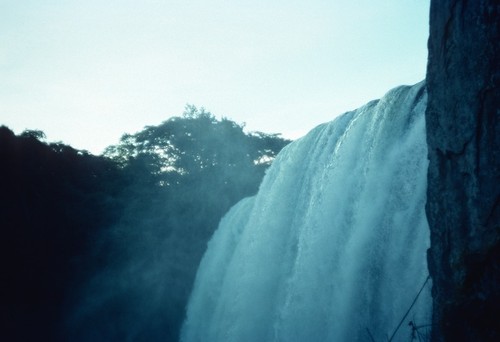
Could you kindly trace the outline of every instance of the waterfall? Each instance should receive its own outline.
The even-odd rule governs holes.
[[[207,251],[199,267],[181,334],[181,341],[387,341],[411,305],[427,277],[426,251],[429,245],[429,231],[424,209],[426,199],[427,153],[424,112],[426,104],[425,86],[422,82],[413,86],[402,86],[389,91],[384,97],[317,127],[304,137],[287,146],[278,156],[267,173],[256,196],[242,200],[226,214],[208,245]],[[420,325],[430,324],[431,308],[430,284],[427,284],[392,341],[411,341],[411,331],[407,321]]]

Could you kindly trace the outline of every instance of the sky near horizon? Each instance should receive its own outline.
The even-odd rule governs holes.
[[[416,83],[424,79],[427,60],[428,16],[430,0],[232,0],[141,0],[86,0],[0,0],[0,123],[19,133],[25,129],[39,129],[46,133],[48,141],[59,141],[99,154],[106,146],[117,143],[122,134],[137,132],[147,125],[156,125],[173,116],[182,115],[186,104],[203,107],[218,117],[227,117],[239,123],[246,123],[246,130],[280,133],[289,138],[298,138],[316,126],[382,95],[395,86]]]

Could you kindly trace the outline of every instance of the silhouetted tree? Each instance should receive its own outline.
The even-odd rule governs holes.
[[[188,106],[182,117],[174,117],[157,126],[148,126],[136,134],[125,134],[119,144],[106,149],[105,155],[117,162],[131,185],[123,192],[127,206],[125,213],[108,238],[115,251],[105,274],[97,275],[86,290],[86,301],[74,306],[84,308],[94,305],[92,310],[78,313],[71,324],[72,340],[113,340],[132,339],[177,341],[180,326],[184,317],[184,311],[198,265],[206,248],[206,244],[223,216],[231,206],[241,199],[256,193],[265,171],[276,155],[289,141],[281,138],[277,134],[245,133],[242,126],[226,118],[219,119],[203,109]],[[115,317],[112,322],[95,317]]]

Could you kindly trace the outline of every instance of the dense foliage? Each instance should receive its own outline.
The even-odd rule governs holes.
[[[55,340],[62,321],[64,304],[74,286],[96,270],[97,264],[87,252],[100,232],[117,221],[123,205],[119,200],[119,193],[125,185],[118,169],[112,161],[102,157],[96,157],[61,144],[45,144],[36,139],[43,136],[35,131],[28,131],[17,137],[8,128],[0,127],[0,225],[2,236],[0,240],[2,279],[1,321],[4,327],[0,332],[0,339],[6,341],[40,340],[40,336],[47,340]]]
[[[137,133],[124,135],[119,144],[109,147],[103,156],[97,157],[61,144],[47,144],[40,141],[44,137],[41,131],[28,131],[17,137],[5,127],[0,128],[1,195],[2,260],[8,300],[2,308],[2,320],[8,323],[8,329],[0,335],[21,340],[42,336],[52,340],[108,341],[113,340],[176,340],[196,270],[208,240],[225,212],[240,199],[255,193],[267,167],[279,151],[289,142],[276,135],[243,132],[243,127],[228,119],[216,119],[211,113],[189,106],[182,117],[174,117],[157,126],[149,126]],[[22,329],[27,323],[35,329]]]

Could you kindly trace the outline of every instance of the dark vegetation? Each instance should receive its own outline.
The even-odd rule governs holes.
[[[217,120],[211,113],[188,106],[183,116],[172,118],[157,126],[149,126],[137,134],[123,136],[119,144],[109,147],[103,156],[95,156],[62,144],[43,142],[43,133],[39,131],[26,131],[17,136],[6,127],[0,127],[0,207],[2,296],[0,341],[123,341],[127,340],[176,341],[197,267],[210,237],[224,213],[239,200],[256,192],[266,169],[279,151],[289,142],[274,134],[245,133],[242,126],[228,119]]]

